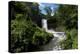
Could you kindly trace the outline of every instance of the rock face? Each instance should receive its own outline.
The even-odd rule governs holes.
[[[30,17],[33,22],[34,23],[38,25],[36,26],[42,27],[41,23],[42,17],[40,16],[39,9],[39,4],[35,3],[30,3],[30,5],[29,5],[31,9],[32,14],[29,14]]]

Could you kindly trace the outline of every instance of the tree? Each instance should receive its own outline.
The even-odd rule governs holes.
[[[41,45],[47,44],[53,37],[53,35],[49,33],[48,33],[41,28],[37,25],[38,21],[38,20],[34,22],[34,19],[38,19],[39,14],[36,13],[38,13],[38,9],[37,8],[39,7],[35,8],[37,5],[37,3],[33,3],[19,2],[10,2],[11,6],[10,5],[12,15],[11,13],[10,17],[11,15],[10,27],[11,31],[10,29],[11,33],[10,31],[10,37],[9,42],[10,44],[9,51],[14,53],[17,52],[22,52],[31,51],[35,51],[39,49]],[[14,14],[13,12],[14,9]]]
[[[59,25],[58,27],[63,26],[61,29],[63,29],[63,31],[65,31],[66,32],[67,39],[65,41],[63,41],[62,45],[65,45],[63,46],[64,49],[75,49],[78,48],[78,45],[77,45],[78,43],[77,37],[78,37],[78,32],[77,29],[78,29],[78,17],[77,16],[78,16],[78,10],[77,9],[79,8],[76,5],[74,6],[74,5],[60,5],[57,11],[56,11],[56,14],[54,15],[56,17],[58,21],[57,21],[59,23],[58,25]],[[73,38],[74,36],[75,38]],[[63,27],[65,27],[63,28]],[[65,28],[65,29],[64,28]],[[66,44],[67,43],[67,44]]]

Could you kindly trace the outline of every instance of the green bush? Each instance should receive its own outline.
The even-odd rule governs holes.
[[[70,30],[72,31],[66,31],[66,40],[61,41],[61,45],[63,49],[77,49],[78,47],[78,37],[77,30],[75,29]]]
[[[33,44],[40,45],[46,44],[49,40],[50,41],[51,38],[52,40],[53,35],[46,32],[42,30],[39,30],[35,31],[35,32],[33,36]]]
[[[43,45],[47,43],[52,39],[53,36],[52,34],[50,34],[44,31],[43,29],[39,28],[37,25],[32,22],[31,20],[27,20],[22,14],[16,14],[16,19],[15,20],[11,20],[11,41],[10,42],[11,42],[11,52],[21,52],[21,51],[34,51],[34,49],[37,50],[37,48],[39,48],[41,45]],[[23,17],[24,17],[24,18]],[[26,19],[26,20],[25,19]],[[31,48],[32,47],[32,48]],[[32,49],[32,50],[31,50]]]

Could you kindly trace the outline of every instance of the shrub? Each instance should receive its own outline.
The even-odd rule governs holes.
[[[40,45],[46,44],[46,43],[50,41],[51,38],[52,40],[53,36],[53,35],[46,32],[42,30],[39,30],[35,31],[35,32],[33,36],[33,44]]]
[[[11,42],[11,52],[21,52],[21,51],[34,51],[34,49],[37,50],[37,48],[39,48],[40,46],[45,44],[51,40],[53,36],[53,35],[46,32],[40,28],[30,20],[28,20],[26,18],[23,18],[24,16],[22,14],[18,14],[16,15],[16,19],[15,20],[11,20],[11,41],[10,42]],[[26,20],[25,19],[26,19]],[[31,48],[32,47],[32,48]]]
[[[61,41],[61,45],[63,49],[77,49],[78,47],[78,38],[77,34],[78,36],[77,31],[76,29],[72,29],[71,31],[66,31],[66,37],[67,35],[66,40]]]

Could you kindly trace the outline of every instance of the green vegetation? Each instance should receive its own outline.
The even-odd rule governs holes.
[[[66,32],[66,40],[64,40],[62,41],[63,49],[77,49],[78,47],[78,7],[73,5],[67,6],[69,5],[60,5],[58,12],[56,14],[58,13],[57,17],[58,16],[61,20],[60,21],[60,25],[62,25],[62,28],[61,29]]]
[[[77,49],[78,47],[78,37],[77,30],[73,29],[70,31],[66,31],[66,36],[67,36],[66,40],[61,41],[61,43],[60,43],[63,49]]]
[[[52,34],[48,33],[43,29],[41,27],[41,19],[44,18],[48,20],[48,29],[54,29],[56,31],[62,31],[66,32],[66,40],[61,41],[61,43],[60,43],[63,49],[77,49],[78,47],[78,21],[77,23],[78,19],[78,9],[77,11],[78,7],[75,5],[57,5],[59,6],[55,9],[54,14],[55,15],[51,16],[52,9],[49,7],[45,7],[44,10],[45,10],[47,14],[46,15],[41,13],[41,11],[39,9],[39,5],[38,3],[24,2],[19,2],[15,1],[17,2],[12,1],[11,3],[10,1],[10,12],[11,24],[10,28],[11,26],[11,33],[10,40],[9,40],[11,44],[10,45],[10,52],[24,52],[29,51],[27,52],[32,51],[38,51],[40,47],[41,46],[46,44],[53,38],[54,38]]]
[[[66,33],[66,40],[61,41],[61,45],[63,49],[77,49],[78,47],[78,6],[76,5],[58,5],[58,7],[54,10],[54,14],[55,15],[51,16],[52,10],[51,8],[46,6],[45,8],[44,8],[47,14],[45,15],[41,15],[48,20],[48,28],[51,29],[55,29],[53,30],[60,32],[58,31],[62,31]]]
[[[53,35],[49,33],[48,33],[38,26],[36,25],[38,24],[32,23],[34,22],[30,19],[33,17],[27,14],[34,14],[34,11],[33,13],[29,11],[31,11],[31,8],[27,6],[23,5],[24,4],[29,5],[27,3],[15,2],[10,3],[14,6],[11,7],[13,8],[15,12],[15,16],[12,12],[13,15],[11,17],[11,38],[10,42],[11,44],[10,51],[13,52],[22,52],[31,51],[35,51],[39,50],[40,46],[43,45],[47,44],[53,37]],[[12,9],[11,11],[13,11]]]
[[[48,27],[51,28],[52,28],[57,31],[62,31],[66,33],[66,40],[63,40],[61,43],[63,49],[77,49],[78,47],[78,7],[75,5],[59,5],[59,6],[56,10],[54,16],[49,17],[51,16],[49,16],[48,21],[48,25],[49,23]],[[48,13],[48,10],[47,11]],[[50,15],[50,14],[49,13],[49,15]]]

